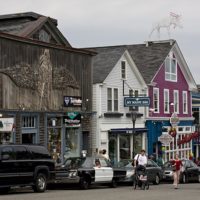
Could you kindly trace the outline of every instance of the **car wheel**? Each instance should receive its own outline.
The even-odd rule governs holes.
[[[35,181],[35,185],[33,186],[33,190],[36,192],[44,192],[46,189],[47,183],[47,179],[45,174],[39,173],[36,178]]]
[[[111,183],[111,187],[114,188],[118,187],[117,186],[117,182],[116,179],[113,178]]]
[[[186,174],[183,174],[182,177],[182,183],[187,183],[188,181]]]
[[[160,182],[160,178],[158,174],[157,174],[155,178],[155,181],[153,183],[154,185],[158,185]]]
[[[82,179],[81,177],[80,184],[80,188],[84,190],[87,190],[88,189],[90,184],[88,179],[84,177]]]

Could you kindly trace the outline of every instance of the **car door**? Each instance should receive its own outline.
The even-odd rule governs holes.
[[[112,167],[110,167],[105,158],[98,158],[99,162],[100,162],[100,166],[96,166],[94,167],[95,171],[95,182],[111,182],[113,177],[113,171]]]
[[[0,165],[0,186],[7,186],[18,183],[19,180],[17,171],[16,170],[16,162],[15,153],[13,149],[13,147],[7,146],[8,147],[4,147],[1,149],[1,153],[0,158],[1,156]]]
[[[156,172],[153,161],[149,160],[147,162],[147,166],[146,166],[148,178],[149,182],[150,182],[154,181],[156,176]]]
[[[33,160],[31,159],[31,155],[24,146],[15,146],[16,161],[15,166],[16,164],[16,169],[20,178],[20,183],[24,184],[25,183],[29,183],[33,178],[33,171],[34,173],[33,164]]]
[[[194,181],[198,180],[198,178],[197,178],[199,174],[199,170],[195,163],[193,161],[189,160],[191,168],[191,180]]]

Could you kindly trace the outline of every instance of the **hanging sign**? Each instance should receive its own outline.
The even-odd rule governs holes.
[[[11,132],[13,129],[14,122],[14,118],[0,118],[0,132]]]
[[[129,107],[136,106],[143,107],[147,106],[147,108],[150,104],[150,98],[148,97],[124,97],[124,107]]]
[[[69,112],[65,114],[67,115],[65,116],[64,117],[64,121],[65,127],[72,128],[80,127],[81,121],[81,114],[78,112]]]
[[[82,106],[82,102],[81,97],[75,96],[64,96],[64,107],[81,107]]]
[[[166,145],[168,145],[173,141],[173,137],[171,135],[164,133],[166,134],[162,134],[159,138],[158,136],[158,142],[159,140],[162,144]]]
[[[180,121],[177,114],[175,113],[173,113],[170,118],[170,123],[172,127],[176,127],[179,123]]]

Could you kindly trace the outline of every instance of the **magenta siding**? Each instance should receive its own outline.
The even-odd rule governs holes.
[[[159,96],[160,108],[160,112],[158,113],[153,113],[152,116],[157,117],[170,117],[173,110],[172,106],[170,106],[170,113],[168,114],[164,113],[164,89],[169,89],[169,101],[172,102],[174,101],[173,92],[174,90],[178,90],[179,92],[179,112],[178,116],[181,117],[190,117],[191,115],[191,95],[189,90],[187,89],[189,88],[185,78],[178,64],[177,69],[177,82],[175,82],[165,81],[165,73],[164,64],[160,69],[153,81],[153,82],[157,83],[156,88],[159,88]],[[187,91],[188,103],[188,114],[183,114],[183,104],[182,93],[183,91]],[[153,108],[153,87],[149,87],[149,92],[151,100],[151,104],[150,107]]]

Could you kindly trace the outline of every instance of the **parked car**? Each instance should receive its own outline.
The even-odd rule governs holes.
[[[44,192],[46,189],[47,183],[55,178],[55,165],[48,151],[45,147],[36,145],[14,145],[0,145],[0,192],[8,192],[11,187],[16,186],[31,186],[35,192]]]
[[[158,185],[163,178],[163,172],[162,168],[157,165],[153,160],[149,159],[148,158],[147,166],[146,166],[148,181],[148,182],[152,183],[151,182],[156,185]],[[126,170],[126,178],[121,182],[126,182],[131,184],[133,183],[133,179],[135,174],[135,167],[132,166],[132,160],[128,160],[130,159],[126,160],[122,160],[119,162],[118,162],[116,166]]]
[[[56,174],[55,183],[73,183],[77,184],[83,189],[87,189],[89,188],[91,184],[108,184],[112,187],[116,187],[118,182],[126,176],[126,171],[122,169],[113,168],[110,163],[106,158],[99,156],[96,156],[92,157],[71,157],[67,159],[66,160],[62,166],[57,168],[56,170]]]
[[[191,160],[184,159],[182,160],[183,166],[183,171],[181,171],[180,176],[180,182],[184,183],[191,182],[200,182],[200,167],[199,167]],[[169,161],[165,163],[164,164],[163,168],[165,176],[165,180],[173,180],[173,173],[172,166],[170,161]]]

